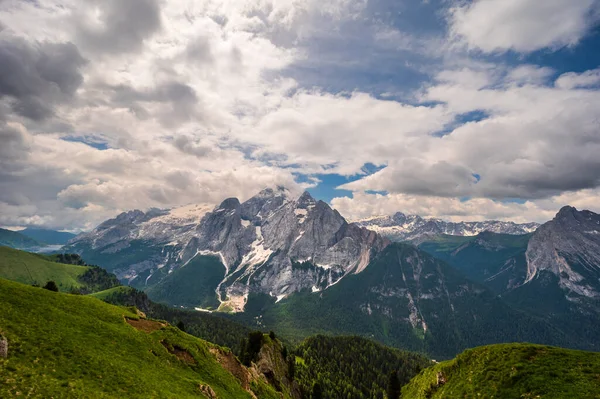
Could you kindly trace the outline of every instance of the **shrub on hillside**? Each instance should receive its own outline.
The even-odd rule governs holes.
[[[57,285],[54,281],[48,281],[44,287],[43,288],[50,291],[57,292],[59,291],[59,289]]]

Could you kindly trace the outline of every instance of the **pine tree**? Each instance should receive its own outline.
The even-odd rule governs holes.
[[[246,355],[247,349],[247,339],[245,338],[243,338],[240,343],[239,354],[239,359],[242,363],[246,363],[244,361]]]
[[[290,380],[294,380],[295,376],[295,368],[296,364],[295,357],[294,355],[290,355],[287,359],[288,367],[288,373]]]
[[[283,344],[282,352],[282,356],[285,358],[289,357],[288,356],[288,350],[286,346],[284,345]]]
[[[395,370],[390,373],[388,381],[387,391],[387,395],[388,399],[398,399],[400,396],[401,389],[401,385],[398,376],[398,372]]]
[[[323,397],[322,388],[320,383],[318,382],[316,382],[313,386],[312,394],[311,399],[322,399]]]

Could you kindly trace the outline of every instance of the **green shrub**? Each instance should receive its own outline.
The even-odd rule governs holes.
[[[53,281],[48,281],[44,287],[43,288],[50,291],[57,292],[59,291],[57,284]]]

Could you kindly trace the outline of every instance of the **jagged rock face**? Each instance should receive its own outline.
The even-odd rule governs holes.
[[[529,242],[526,254],[527,262],[527,274],[526,283],[531,282],[545,272],[552,273],[558,277],[560,287],[567,291],[568,296],[574,294],[589,298],[600,297],[600,215],[587,211],[578,211],[574,208],[568,206],[561,209],[554,219],[541,226],[532,237]]]
[[[197,256],[217,255],[225,267],[225,277],[216,289],[219,300],[226,308],[236,311],[243,310],[249,292],[268,294],[279,299],[306,288],[317,292],[332,285],[348,274],[362,271],[373,256],[390,243],[373,232],[348,222],[337,212],[321,201],[316,201],[307,192],[295,199],[283,188],[265,190],[242,204],[235,198],[227,199],[213,210],[203,204],[167,211],[153,210],[147,213],[132,210],[102,224],[92,232],[79,236],[71,242],[68,249],[83,254],[86,258],[103,259],[97,255],[114,256],[100,265],[113,270],[121,278],[138,279],[143,276],[146,282],[151,281],[156,270],[166,267],[171,271],[184,266]],[[135,259],[109,267],[110,260],[119,258]],[[137,256],[141,246],[146,256]]]
[[[371,253],[380,251],[388,243],[376,234],[347,223],[340,214],[321,201],[316,201],[306,191],[298,200],[291,199],[285,191],[266,190],[242,204],[232,199],[227,200],[206,216],[198,227],[198,237],[191,240],[186,249],[186,257],[191,255],[190,249],[195,249],[199,253],[219,253],[227,269],[226,277],[218,289],[220,300],[234,310],[241,310],[250,292],[266,293],[279,299],[306,288],[317,291],[335,283],[346,274],[361,271],[371,259]],[[296,267],[303,263],[311,266]]]
[[[70,241],[68,245],[80,245],[84,244],[95,250],[101,249],[106,250],[112,246],[122,247],[124,241],[142,240],[151,242],[155,244],[176,243],[187,240],[193,234],[193,230],[205,214],[214,207],[204,204],[183,207],[168,211],[164,210],[152,209],[145,213],[139,210],[135,210],[120,214],[115,218],[104,222],[90,232],[79,235]]]
[[[404,241],[411,241],[419,243],[429,237],[444,234],[448,235],[467,236],[474,236],[485,231],[503,234],[512,234],[517,235],[530,233],[536,230],[539,224],[535,223],[518,224],[511,222],[494,221],[472,222],[448,222],[438,219],[426,219],[416,215],[407,215],[399,212],[391,216],[384,216],[361,220],[355,222],[360,226],[364,227],[377,232],[393,241],[401,242]]]

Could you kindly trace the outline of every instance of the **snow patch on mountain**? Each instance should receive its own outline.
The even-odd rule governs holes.
[[[256,235],[256,239],[252,242],[250,251],[241,259],[240,267],[247,265],[254,265],[261,264],[268,260],[271,255],[273,251],[264,247],[264,240],[262,236],[261,230],[259,226],[256,226],[255,231]]]

